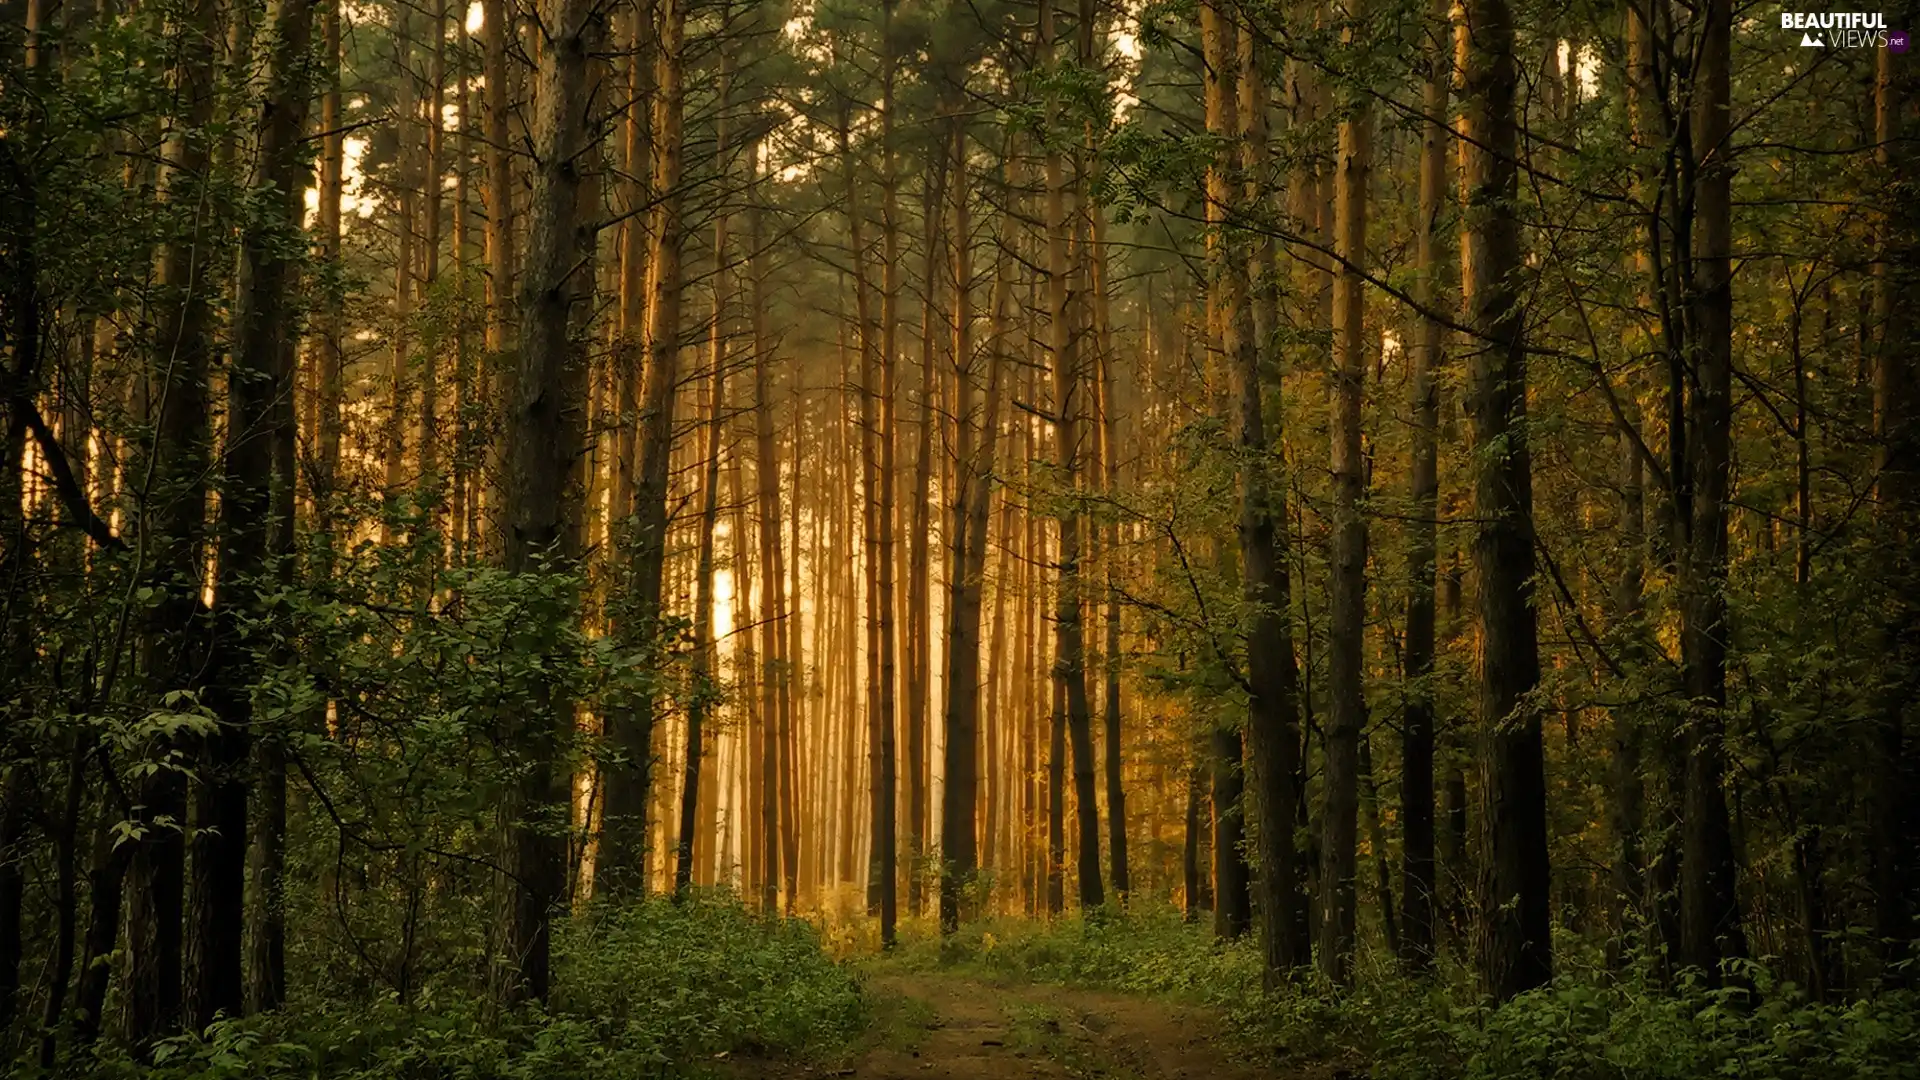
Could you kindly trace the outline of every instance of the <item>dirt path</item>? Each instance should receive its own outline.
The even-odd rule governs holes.
[[[1309,1073],[1277,1072],[1236,1060],[1229,1054],[1212,1017],[1202,1010],[1126,996],[1033,985],[1003,985],[944,974],[883,975],[870,986],[877,1012],[874,1030],[866,1045],[849,1060],[810,1067],[760,1067],[738,1062],[741,1080],[811,1080],[838,1076],[865,1080],[1021,1080],[1025,1078],[1109,1078],[1125,1080],[1309,1080]]]

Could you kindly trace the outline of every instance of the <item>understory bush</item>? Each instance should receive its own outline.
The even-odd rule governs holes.
[[[1408,979],[1384,958],[1362,956],[1354,986],[1338,990],[1310,974],[1277,993],[1262,992],[1258,954],[1250,940],[1219,944],[1206,926],[1189,925],[1165,906],[1144,905],[1055,922],[992,919],[945,940],[915,934],[891,963],[913,968],[955,967],[983,975],[1159,995],[1213,1007],[1225,1017],[1249,1056],[1277,1064],[1330,1060],[1373,1080],[1689,1080],[1715,1076],[1777,1080],[1920,1080],[1920,994],[1895,989],[1847,1001],[1813,1002],[1798,987],[1776,981],[1764,964],[1748,963],[1735,971],[1742,989],[1709,987],[1700,979],[1683,978],[1676,987],[1658,984],[1647,961],[1613,972],[1577,949],[1565,949],[1554,983],[1494,1007],[1477,996],[1468,973],[1444,968],[1430,981]]]
[[[825,956],[814,927],[799,920],[768,920],[748,912],[733,898],[717,894],[674,904],[663,900],[596,912],[566,925],[555,942],[554,990],[549,1005],[499,1012],[475,995],[444,993],[403,1004],[391,996],[371,1000],[301,999],[272,1014],[218,1023],[200,1035],[176,1037],[157,1047],[151,1064],[136,1063],[120,1049],[108,1048],[61,1066],[59,1074],[134,1080],[640,1080],[704,1075],[721,1055],[795,1056],[836,1045],[860,1030],[866,1014],[857,977]]]

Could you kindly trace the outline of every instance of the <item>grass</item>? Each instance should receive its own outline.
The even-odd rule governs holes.
[[[109,1045],[62,1063],[54,1075],[123,1080],[667,1080],[708,1075],[717,1060],[733,1057],[800,1059],[834,1053],[869,1028],[869,1004],[855,972],[825,956],[817,929],[802,921],[759,918],[726,895],[711,895],[682,904],[655,901],[574,921],[555,941],[555,986],[549,1006],[496,1013],[479,995],[461,988],[435,986],[405,1005],[390,997],[368,1000],[308,992],[275,1014],[218,1023],[203,1034],[177,1037],[160,1046],[151,1063],[137,1062]],[[23,1065],[8,1075],[37,1076]]]
[[[1361,1069],[1376,1080],[1689,1080],[1707,1076],[1737,1076],[1754,1080],[1920,1080],[1920,994],[1895,989],[1844,1002],[1818,1003],[1756,962],[1737,972],[1748,990],[1715,989],[1694,978],[1663,986],[1646,960],[1617,971],[1603,967],[1595,950],[1571,939],[1559,944],[1560,972],[1553,984],[1494,1007],[1477,994],[1470,972],[1446,966],[1431,980],[1409,979],[1386,957],[1362,954],[1353,986],[1336,989],[1309,975],[1275,994],[1261,991],[1259,961],[1250,942],[1221,943],[1165,906],[1141,904],[1126,912],[1106,911],[1048,922],[989,918],[941,942],[928,926],[908,926],[897,952],[875,963],[900,971],[950,971],[989,981],[1046,983],[1129,992],[1212,1008],[1224,1017],[1245,1053],[1259,1060],[1330,1062]]]

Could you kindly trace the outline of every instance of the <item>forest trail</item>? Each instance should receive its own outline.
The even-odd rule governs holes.
[[[867,1042],[848,1059],[808,1067],[737,1063],[740,1080],[812,1080],[843,1076],[857,1080],[1019,1080],[1023,1078],[1106,1078],[1130,1080],[1328,1080],[1345,1075],[1342,1070],[1263,1068],[1231,1057],[1218,1020],[1203,1009],[1130,996],[1052,986],[990,981],[937,972],[881,975],[869,987],[878,1014]]]

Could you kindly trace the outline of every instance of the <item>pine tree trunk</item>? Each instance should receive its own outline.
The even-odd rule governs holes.
[[[691,697],[686,708],[686,739],[673,895],[683,898],[695,878],[696,835],[711,823],[700,812],[705,751],[703,745],[705,718],[718,689],[713,680],[712,610],[714,605],[715,539],[719,502],[720,463],[726,403],[727,331],[725,324],[729,285],[727,269],[729,216],[724,210],[717,215],[714,228],[715,276],[708,379],[708,418],[702,466],[702,501],[698,526],[698,564],[694,586],[693,637],[693,671]],[[729,64],[723,58],[719,78],[722,107],[716,135],[716,154],[722,162],[726,156],[725,100],[730,76]]]
[[[921,381],[912,493],[909,506],[905,670],[904,676],[908,822],[908,909],[915,917],[925,912],[926,859],[929,843],[929,712],[932,654],[930,587],[934,429],[937,415],[934,326],[937,315],[941,209],[948,165],[943,151],[931,161],[923,190],[923,310],[920,357]]]
[[[1467,0],[1461,61],[1463,194],[1462,283],[1466,322],[1479,340],[1472,357],[1468,406],[1476,475],[1473,554],[1482,630],[1480,716],[1484,762],[1481,797],[1487,850],[1480,902],[1484,923],[1481,968],[1489,990],[1501,1001],[1544,983],[1552,977],[1545,779],[1540,715],[1529,699],[1539,680],[1538,642],[1531,593],[1535,562],[1531,464],[1526,425],[1526,363],[1518,276],[1523,272],[1517,199],[1516,69],[1512,12],[1505,0]]]
[[[541,16],[550,36],[540,59],[534,151],[536,164],[527,262],[522,282],[520,338],[511,383],[504,489],[508,518],[503,567],[511,574],[539,573],[552,559],[568,569],[583,555],[585,508],[587,321],[593,285],[598,208],[586,203],[581,163],[596,132],[589,127],[589,65],[605,36],[605,12],[592,0],[549,0]],[[526,760],[501,809],[506,845],[499,969],[494,972],[494,999],[504,1005],[547,998],[550,987],[551,922],[564,908],[566,888],[566,837],[550,828],[553,815],[566,820],[571,790],[562,753],[573,722],[573,704],[559,685],[534,683],[521,714],[512,718],[513,746]],[[552,648],[552,642],[528,641],[529,649]],[[548,617],[567,617],[563,608]]]
[[[872,797],[875,808],[871,877],[877,882],[882,945],[893,945],[896,916],[898,868],[897,847],[896,662],[895,597],[896,365],[900,253],[895,152],[895,86],[897,70],[894,22],[895,0],[883,0],[881,79],[882,290],[878,355],[863,373],[863,398],[871,404],[863,426],[873,432],[871,497],[874,501],[870,529],[869,553],[873,566],[872,634],[878,657],[874,694],[876,707],[871,718]]]
[[[152,476],[152,485],[136,492],[155,587],[162,599],[151,612],[141,644],[143,666],[152,698],[196,684],[206,615],[200,599],[208,470],[208,372],[213,349],[207,260],[198,255],[211,238],[197,212],[160,248],[155,273],[159,326],[141,403],[153,430],[150,461],[132,463],[128,476]],[[143,1054],[182,1021],[185,842],[178,824],[187,818],[185,781],[179,773],[159,768],[140,783],[137,822],[145,829],[131,859],[127,922],[128,969],[123,993],[126,1039]],[[213,58],[202,44],[215,34],[219,16],[215,5],[204,0],[174,14],[168,33],[180,37],[172,87],[180,103],[179,124],[161,149],[160,196],[175,206],[195,206],[211,163],[210,148],[202,135],[214,115],[215,77]]]
[[[668,546],[668,500],[672,469],[675,404],[681,344],[682,254],[686,228],[681,220],[686,0],[661,0],[653,99],[654,199],[648,279],[650,292],[645,323],[647,362],[644,392],[638,417],[639,439],[632,540],[634,551],[629,601],[636,638],[658,649],[663,614],[662,589]],[[644,888],[652,745],[657,702],[644,696],[627,709],[612,710],[606,720],[610,739],[624,763],[608,773],[603,834],[603,871],[636,878],[626,887],[636,892]]]
[[[1438,376],[1444,362],[1445,329],[1436,318],[1420,317],[1411,354],[1411,457],[1409,492],[1412,509],[1408,540],[1408,589],[1405,612],[1405,641],[1402,659],[1406,702],[1401,735],[1402,771],[1400,814],[1402,829],[1401,960],[1417,973],[1431,970],[1435,956],[1435,698],[1433,687],[1436,630],[1435,603],[1438,496]],[[1425,40],[1427,47],[1419,176],[1419,218],[1417,223],[1415,298],[1428,309],[1440,308],[1449,292],[1441,218],[1448,196],[1449,129],[1447,121],[1452,74],[1447,8],[1449,0],[1434,0],[1426,13]]]
[[[515,36],[508,12],[514,10],[507,0],[483,0],[482,36],[484,61],[485,138],[487,146],[485,197],[486,298],[487,320],[485,328],[486,370],[492,374],[492,404],[495,409],[508,398],[508,387],[504,385],[509,371],[517,299],[512,150],[508,90],[514,74],[509,65],[508,42]],[[504,476],[506,441],[495,434],[499,418],[490,414],[482,427],[489,434],[485,474],[490,479],[481,494],[485,550],[493,560],[504,559],[506,512],[499,486]]]
[[[1692,474],[1690,534],[1682,583],[1682,646],[1686,688],[1694,713],[1688,724],[1681,865],[1681,954],[1683,962],[1706,969],[1709,979],[1718,979],[1720,961],[1746,956],[1746,947],[1735,891],[1736,865],[1724,791],[1725,771],[1727,510],[1731,464],[1732,292],[1730,63],[1732,11],[1730,0],[1709,0],[1700,8],[1692,138],[1696,155],[1691,328],[1697,339],[1691,352],[1689,466]]]
[[[975,435],[975,364],[971,341],[971,253],[965,119],[957,109],[950,117],[950,183],[952,200],[953,345],[957,377],[955,401],[956,457],[961,473],[952,493],[952,561],[949,573],[946,734],[941,849],[940,925],[944,934],[958,929],[962,896],[977,869],[976,818],[979,779],[978,716],[981,703],[980,628],[991,498],[990,480],[994,464],[1004,363],[1004,343],[996,332],[1005,326],[997,308],[992,316],[995,332],[987,343],[987,385]],[[1010,298],[1004,280],[995,281],[992,303],[1003,304]],[[990,703],[991,682],[984,683]],[[996,750],[989,740],[988,756]]]
[[[1214,2],[1201,7],[1201,34],[1206,63],[1205,101],[1208,130],[1223,140],[1206,177],[1209,271],[1207,298],[1208,346],[1228,369],[1240,396],[1235,425],[1240,448],[1249,460],[1241,475],[1239,536],[1245,589],[1258,603],[1272,603],[1266,594],[1273,566],[1271,542],[1255,548],[1268,524],[1264,485],[1256,469],[1264,438],[1259,377],[1246,294],[1244,254],[1225,229],[1239,199],[1234,187],[1235,142],[1245,137],[1238,117],[1241,79],[1238,37],[1230,14]],[[1215,891],[1214,927],[1217,937],[1234,938],[1246,932],[1250,921],[1249,870],[1241,850],[1245,832],[1245,789],[1241,732],[1222,726],[1210,733],[1213,779]],[[1273,675],[1275,628],[1270,607],[1248,640],[1249,665],[1269,677]],[[1270,678],[1266,685],[1250,688],[1249,728],[1258,723],[1270,730],[1283,700],[1267,694],[1278,688]]]
[[[220,563],[220,603],[228,618],[271,619],[274,607],[257,597],[291,584],[292,529],[293,361],[298,346],[291,332],[299,263],[286,255],[302,237],[304,172],[300,149],[314,87],[307,59],[318,0],[277,0],[272,12],[266,89],[256,127],[256,175],[273,200],[272,213],[243,235],[233,321],[236,340],[229,384],[227,474],[221,506],[225,550]],[[190,1017],[201,1028],[219,1012],[238,1016],[242,1003],[242,930],[251,927],[251,961],[245,1001],[252,1010],[275,1008],[285,996],[284,848],[286,817],[285,759],[278,732],[259,730],[252,715],[251,684],[256,679],[239,626],[229,624],[222,639],[229,653],[221,665],[229,722],[256,733],[252,785],[260,801],[254,828],[252,902],[244,912],[248,785],[240,774],[247,740],[236,731],[221,733],[225,753],[201,779],[218,783],[219,807],[209,814],[222,834],[195,855],[196,878],[205,856],[204,894],[197,888],[194,896],[211,902],[197,911],[197,931],[207,946]]]
[[[1333,235],[1335,252],[1341,262],[1333,283],[1334,322],[1333,401],[1331,429],[1333,490],[1329,650],[1329,714],[1324,765],[1326,782],[1321,828],[1319,969],[1328,979],[1345,983],[1350,977],[1356,925],[1358,770],[1367,712],[1362,684],[1366,606],[1364,593],[1369,530],[1361,512],[1365,480],[1361,448],[1362,398],[1368,352],[1365,321],[1365,286],[1359,273],[1366,260],[1367,188],[1372,156],[1372,110],[1363,99],[1341,123],[1334,172],[1335,202]]]
[[[1048,357],[1052,369],[1056,482],[1061,489],[1063,508],[1059,516],[1055,607],[1056,679],[1059,683],[1065,725],[1072,744],[1076,805],[1079,898],[1083,908],[1099,907],[1105,900],[1100,869],[1098,809],[1091,732],[1091,708],[1086,685],[1081,560],[1081,515],[1075,504],[1082,445],[1080,417],[1083,387],[1078,336],[1072,324],[1079,307],[1072,295],[1069,242],[1078,231],[1076,213],[1069,215],[1064,157],[1058,150],[1049,150],[1045,163],[1049,340]],[[1055,46],[1056,24],[1055,0],[1042,0],[1040,39],[1043,53],[1051,57]],[[1053,803],[1058,807],[1065,794],[1056,790]]]
[[[329,290],[325,292],[315,319],[317,354],[317,422],[316,426],[317,474],[314,483],[317,526],[329,552],[333,544],[333,504],[338,495],[344,397],[344,365],[343,338],[346,331],[342,301]],[[342,127],[340,71],[342,53],[340,0],[327,0],[323,20],[322,72],[324,77],[320,122],[322,134],[318,190],[318,261],[324,268],[336,265],[341,256],[345,137]]]
[[[1115,899],[1124,903],[1132,888],[1127,835],[1128,814],[1124,785],[1121,650],[1120,526],[1117,518],[1108,520],[1102,541],[1106,582],[1106,603],[1103,660],[1104,776],[1108,823],[1109,873]],[[1093,303],[1098,347],[1098,387],[1104,488],[1109,498],[1120,499],[1118,399],[1113,366],[1119,361],[1111,343],[1104,213],[1095,212],[1092,222]]]

